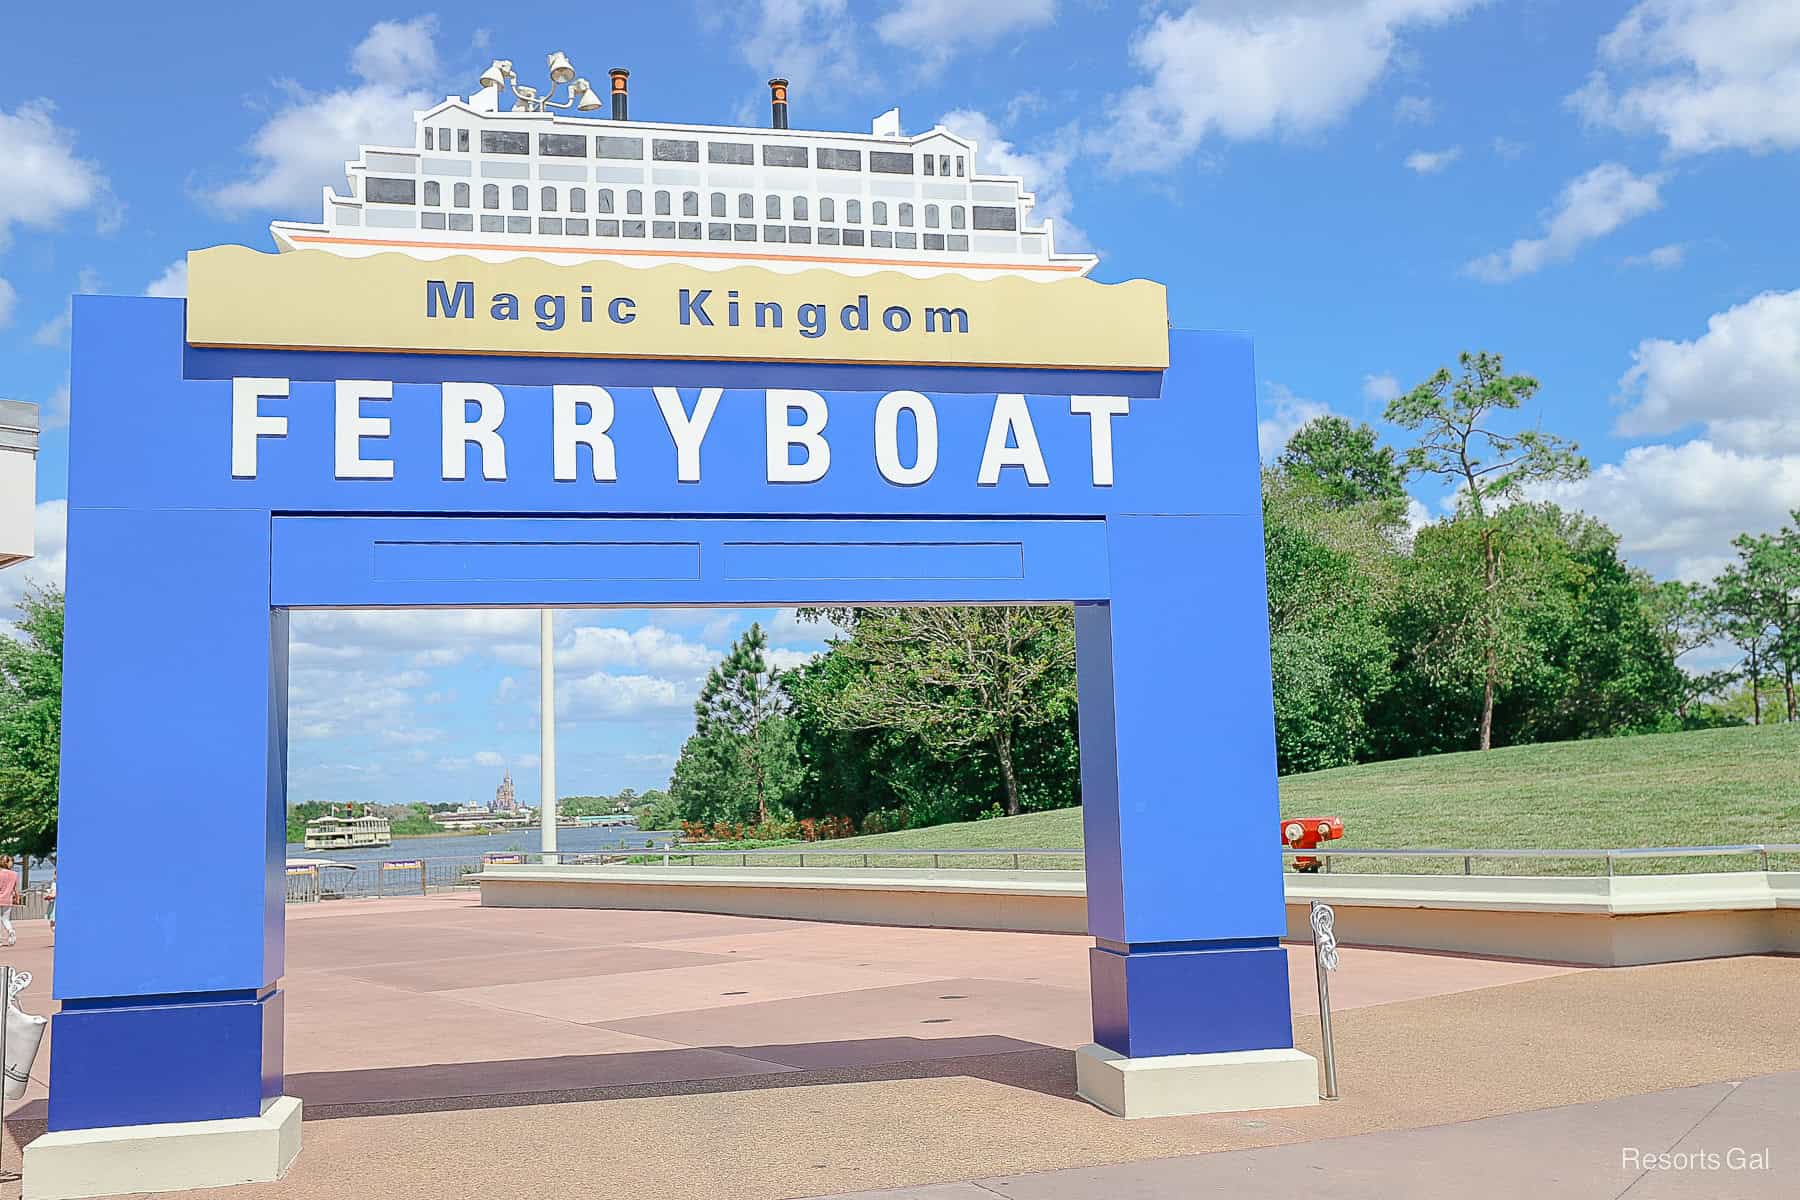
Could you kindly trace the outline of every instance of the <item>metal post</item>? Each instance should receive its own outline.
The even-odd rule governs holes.
[[[1016,871],[1020,869],[1020,854],[1014,853],[1012,857],[1013,859],[1013,869]]]
[[[4,1085],[7,1044],[6,1031],[12,1000],[14,968],[10,964],[0,967],[0,997],[4,998],[0,1005],[0,1156],[3,1156],[4,1142],[4,1112],[5,1106]],[[21,1180],[21,1173],[5,1169],[0,1162],[0,1182],[12,1182]]]
[[[1463,860],[1463,874],[1467,876],[1471,875],[1471,856],[1464,855]]]
[[[556,862],[557,838],[555,743],[555,692],[553,649],[553,610],[541,609],[540,615],[540,802],[541,850],[549,861]]]
[[[420,874],[421,896],[426,896],[430,893],[428,891],[427,870],[427,860],[421,857],[420,862]]]
[[[1325,1085],[1324,1100],[1338,1100],[1334,1047],[1331,1021],[1328,975],[1338,967],[1338,955],[1334,932],[1334,910],[1328,905],[1314,899],[1310,905],[1309,919],[1314,935],[1315,963],[1319,1001]]]

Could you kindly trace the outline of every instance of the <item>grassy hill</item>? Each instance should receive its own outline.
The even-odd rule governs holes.
[[[1753,843],[1800,844],[1800,725],[1772,725],[1518,747],[1367,764],[1284,778],[1280,785],[1282,815],[1338,815],[1346,821],[1346,837],[1333,848],[1485,847],[1596,848]],[[1074,848],[1082,846],[1081,811],[1069,809],[848,839],[831,843],[832,849],[1021,847]],[[1653,860],[1639,869],[1724,869],[1745,865],[1732,860],[1692,860],[1678,868],[1669,860]],[[1546,867],[1486,860],[1477,869],[1487,872],[1540,873]],[[1026,861],[1025,865],[1046,867],[1077,865],[1074,859]],[[918,860],[880,860],[879,865],[921,865]],[[1352,869],[1389,868],[1393,860]],[[1560,867],[1591,871],[1593,862]],[[1435,868],[1461,870],[1461,860]],[[1800,866],[1800,855],[1782,865]]]

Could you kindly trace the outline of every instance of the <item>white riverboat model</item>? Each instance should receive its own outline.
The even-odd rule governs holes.
[[[509,61],[494,62],[473,97],[452,97],[416,115],[413,146],[365,148],[347,167],[347,192],[325,189],[320,223],[274,222],[271,231],[280,249],[319,249],[353,257],[394,250],[427,259],[466,254],[489,261],[525,256],[566,263],[605,260],[648,266],[672,262],[723,268],[748,263],[786,272],[821,265],[852,274],[896,269],[912,275],[1020,276],[1046,280],[1086,275],[1098,261],[1094,255],[1057,252],[1051,222],[1030,223],[1034,198],[1019,178],[979,173],[976,142],[942,126],[917,134],[902,134],[897,108],[875,119],[867,135],[788,128],[786,80],[771,80],[771,128],[649,123],[627,118],[627,70],[611,71],[611,119],[575,115],[604,107],[599,95],[559,53],[548,56],[552,86],[546,94],[518,82]],[[553,101],[558,86],[569,88],[564,101]]]
[[[386,818],[365,813],[361,816],[344,816],[328,815],[309,820],[305,828],[304,847],[310,850],[372,848],[385,847],[391,844],[390,821]]]

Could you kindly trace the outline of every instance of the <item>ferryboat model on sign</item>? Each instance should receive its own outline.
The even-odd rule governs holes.
[[[429,260],[463,253],[489,262],[526,256],[565,264],[602,259],[647,267],[672,262],[721,268],[749,264],[786,272],[824,265],[852,275],[894,269],[911,275],[1018,276],[1045,280],[1087,275],[1097,257],[1056,251],[1050,220],[1029,224],[1034,198],[1016,177],[979,174],[976,142],[941,126],[921,134],[903,135],[897,108],[877,117],[867,135],[788,128],[787,80],[771,79],[772,126],[766,129],[643,122],[627,119],[627,70],[611,71],[610,120],[574,115],[604,107],[598,92],[558,53],[548,56],[551,86],[545,94],[518,82],[510,61],[496,61],[481,77],[481,91],[416,113],[412,147],[366,147],[347,165],[347,195],[326,188],[321,223],[274,222],[271,231],[280,249],[319,249],[353,257],[394,250]]]

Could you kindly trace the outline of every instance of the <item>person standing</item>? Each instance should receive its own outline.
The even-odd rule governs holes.
[[[9,947],[16,943],[16,934],[12,919],[12,910],[18,899],[19,876],[13,869],[13,859],[11,855],[0,854],[0,931],[5,939],[0,944]]]

